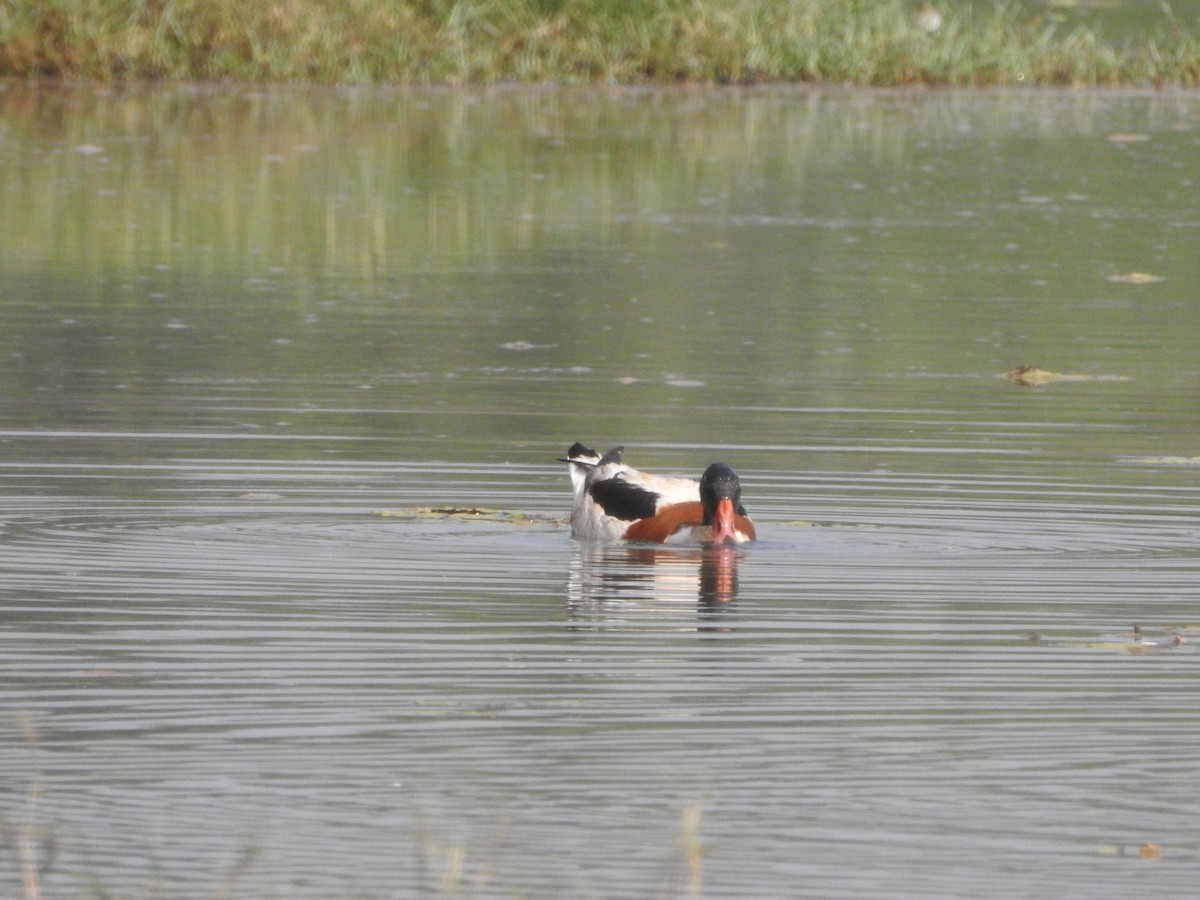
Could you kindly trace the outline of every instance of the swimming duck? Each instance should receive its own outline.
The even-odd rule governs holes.
[[[624,447],[617,446],[602,455],[576,441],[562,461],[567,463],[574,491],[571,523],[573,536],[580,539],[621,540],[655,543],[695,542],[720,544],[745,542],[756,538],[755,528],[740,502],[741,490],[739,476],[727,465],[716,461],[707,468],[699,480],[654,475],[631,468],[623,462]]]

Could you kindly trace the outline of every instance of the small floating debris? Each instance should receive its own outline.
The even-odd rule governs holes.
[[[1188,644],[1188,639],[1178,632],[1182,629],[1178,626],[1165,628],[1161,637],[1147,637],[1140,625],[1134,625],[1130,637],[1126,639],[1110,639],[1094,641],[1065,640],[1052,640],[1037,632],[1030,632],[1025,638],[1031,643],[1043,646],[1054,646],[1118,652],[1133,655],[1141,655],[1171,650]]]
[[[1136,464],[1149,465],[1188,466],[1195,465],[1200,465],[1200,456],[1147,456],[1141,457],[1135,456],[1133,457],[1123,457],[1123,461]]]
[[[459,519],[475,521],[498,522],[517,525],[528,525],[535,524],[540,520],[520,512],[475,506],[424,506],[407,509],[385,509],[377,510],[377,515],[384,518],[425,519]]]
[[[85,156],[99,155],[105,152],[104,146],[88,143],[83,143],[74,148],[75,152]]]
[[[1138,143],[1149,141],[1151,138],[1149,134],[1137,132],[1116,132],[1108,135],[1107,140],[1111,143],[1117,144]]]
[[[1004,377],[1019,386],[1026,387],[1033,387],[1040,386],[1061,378],[1063,374],[1048,371],[1035,366],[1021,366],[1009,370],[1004,373]]]
[[[1004,372],[1002,376],[1020,387],[1038,387],[1055,382],[1088,382],[1092,381],[1121,382],[1132,380],[1127,376],[1111,375],[1094,375],[1062,373],[1043,369],[1038,366],[1021,366]]]
[[[499,511],[480,507],[417,507],[418,514],[430,515],[453,516],[461,516],[476,517],[494,515]]]
[[[1139,654],[1163,650],[1183,644],[1187,641],[1178,635],[1166,635],[1163,640],[1157,640],[1146,637],[1140,625],[1134,624],[1132,631],[1132,641],[1104,641],[1084,645],[1094,649],[1113,650],[1133,654]]]
[[[539,349],[551,349],[557,346],[556,344],[538,344],[523,340],[505,342],[499,345],[501,349],[516,351],[529,351]]]
[[[1131,273],[1113,274],[1106,277],[1109,282],[1135,284],[1139,285],[1157,283],[1164,281],[1164,277],[1148,273],[1138,272],[1129,272]]]
[[[1162,857],[1163,849],[1160,844],[1149,842],[1134,847],[1130,847],[1113,845],[1100,847],[1098,851],[1100,855],[1111,856],[1131,857],[1135,856],[1147,860],[1156,860]]]

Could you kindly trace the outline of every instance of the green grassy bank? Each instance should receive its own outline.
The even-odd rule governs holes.
[[[925,84],[1194,85],[1200,82],[1200,22],[1179,20],[1166,5],[1160,8],[1149,32],[1118,37],[1006,5],[976,8],[946,1],[936,30],[911,0],[667,0],[634,5],[619,0],[237,0],[0,0],[0,76],[32,77],[424,83],[559,82],[712,82],[800,81],[887,85]]]

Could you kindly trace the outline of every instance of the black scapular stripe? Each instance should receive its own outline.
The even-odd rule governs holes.
[[[593,499],[609,516],[626,521],[632,521],[651,517],[655,514],[659,495],[653,492],[628,483],[617,478],[597,482],[589,490]]]

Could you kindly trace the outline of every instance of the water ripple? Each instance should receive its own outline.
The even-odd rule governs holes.
[[[1187,808],[1153,792],[1132,804],[1128,785],[1187,783],[1197,731],[1194,682],[1195,586],[1200,580],[1195,494],[1061,482],[897,477],[792,478],[750,471],[763,541],[729,553],[573,544],[562,522],[566,489],[534,467],[496,473],[448,466],[281,466],[226,462],[124,467],[106,474],[132,490],[126,495],[82,494],[70,478],[46,496],[0,476],[9,495],[1,541],[4,573],[0,703],[25,712],[37,749],[10,731],[0,761],[27,786],[35,759],[43,789],[38,809],[58,835],[61,872],[103,871],[107,889],[135,893],[152,880],[156,846],[169,846],[174,890],[202,894],[217,889],[211,863],[257,847],[244,881],[252,893],[317,896],[344,891],[348,864],[364,873],[358,889],[385,896],[389,883],[426,881],[459,842],[470,848],[469,870],[544,896],[580,883],[580,871],[604,871],[606,890],[636,894],[675,875],[689,816],[701,816],[707,896],[742,896],[738,861],[749,853],[769,869],[756,883],[783,894],[801,878],[824,896],[860,896],[884,887],[854,863],[865,847],[891,861],[899,893],[938,893],[960,856],[984,845],[999,859],[1032,859],[1039,887],[1084,879],[1106,852],[1190,829]],[[451,501],[508,509],[520,497],[523,521],[421,515],[422,503]],[[586,845],[568,824],[589,817]],[[99,867],[120,847],[131,863]],[[795,858],[796,841],[818,856]]]

